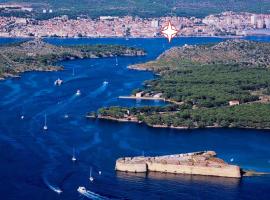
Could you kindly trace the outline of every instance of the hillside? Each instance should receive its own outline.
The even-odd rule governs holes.
[[[40,1],[42,0],[0,0],[0,3],[5,2],[17,2],[32,3],[38,12],[35,13],[36,17],[42,18],[62,14],[66,14],[72,17],[82,14],[83,15],[87,15],[93,17],[97,17],[103,15],[113,15],[117,16],[130,15],[144,17],[156,17],[170,15],[203,17],[210,14],[218,13],[229,10],[239,12],[269,13],[270,9],[270,2],[267,0],[262,0],[258,1],[254,0],[195,0],[157,0],[153,1],[147,0],[115,0],[111,1],[107,0],[82,0],[78,2],[73,0],[58,1],[50,0]],[[45,8],[51,8],[54,12],[51,14],[42,15],[41,10]]]
[[[27,71],[47,71],[58,70],[62,67],[54,65],[56,62],[62,60],[80,58],[78,59],[87,58],[110,57],[115,56],[136,56],[145,55],[145,52],[143,50],[137,49],[130,47],[121,46],[117,45],[91,45],[57,46],[49,44],[44,42],[40,39],[31,40],[19,43],[3,45],[0,46],[0,78],[11,76],[17,76],[19,73]]]
[[[270,63],[269,55],[270,49],[270,43],[263,43],[241,40],[228,40],[217,44],[197,46],[188,46],[172,48],[161,55],[154,61],[143,64],[132,66],[129,68],[143,70],[151,70],[160,75],[157,79],[147,81],[142,89],[135,90],[134,93],[142,91],[142,96],[153,97],[157,94],[168,101],[172,102],[175,104],[163,107],[121,108],[114,107],[110,108],[103,108],[98,111],[98,114],[103,117],[110,117],[113,119],[129,118],[135,121],[142,121],[151,126],[164,127],[188,127],[192,128],[205,127],[230,127],[253,128],[270,128],[270,119],[268,114],[270,111]],[[237,102],[235,106],[230,106],[230,101]]]

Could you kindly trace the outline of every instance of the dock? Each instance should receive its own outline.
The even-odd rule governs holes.
[[[132,96],[120,96],[117,98],[122,99],[128,99],[143,100],[155,100],[162,101],[166,101],[166,99],[165,98],[157,97],[148,97],[144,96],[140,97]]]

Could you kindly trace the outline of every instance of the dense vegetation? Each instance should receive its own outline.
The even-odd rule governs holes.
[[[267,0],[260,0],[259,2],[256,0],[188,0],[154,0],[156,1],[148,0],[82,0],[78,1],[70,0],[59,1],[51,0],[0,0],[0,2],[19,2],[34,3],[35,13],[35,17],[40,18],[46,18],[65,14],[71,17],[75,17],[79,15],[86,15],[92,17],[97,17],[103,15],[111,15],[118,16],[129,15],[145,17],[154,17],[170,15],[185,16],[192,16],[201,17],[212,14],[230,10],[232,11],[243,12],[269,13],[270,7],[270,2]],[[52,8],[54,12],[50,14],[42,14],[41,10],[45,8]],[[18,15],[22,15],[22,13],[15,13]]]
[[[122,117],[127,118],[131,116],[149,125],[156,125],[168,127],[204,127],[208,126],[223,127],[241,127],[264,128],[270,128],[270,101],[269,93],[270,89],[270,62],[269,57],[270,47],[270,43],[262,43],[240,40],[229,40],[218,44],[199,46],[189,46],[174,48],[164,53],[155,61],[130,67],[138,69],[152,70],[161,75],[155,80],[146,81],[144,88],[142,90],[149,94],[162,93],[166,99],[182,102],[182,105],[176,104],[163,107],[123,108],[119,107],[105,108],[99,110],[97,113],[103,116],[110,116],[117,119]],[[241,104],[237,106],[229,106],[230,100],[238,100]],[[262,101],[262,97],[269,100]]]
[[[143,122],[151,126],[160,125],[166,127],[182,127],[193,128],[216,127],[228,127],[251,128],[270,128],[270,104],[264,104],[256,103],[254,104],[245,104],[237,106],[229,107],[207,108],[195,109],[191,109],[190,105],[177,106],[175,107],[171,105],[162,107],[150,107],[148,106],[140,108],[127,108],[117,107],[103,108],[99,109],[98,113],[103,116],[109,116],[113,117],[117,119],[124,118],[128,111],[130,116],[135,116],[138,120]]]
[[[116,45],[89,45],[67,46],[56,46],[46,43],[39,39],[35,39],[37,40],[28,41],[12,44],[0,45],[0,78],[16,75],[21,72],[28,71],[34,71],[32,70],[41,71],[56,70],[61,68],[59,66],[55,66],[56,62],[61,60],[79,58],[93,58],[100,57],[123,56],[131,56],[144,55],[145,53],[143,50]]]

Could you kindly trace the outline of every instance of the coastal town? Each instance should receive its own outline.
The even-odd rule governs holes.
[[[39,20],[32,18],[8,17],[0,16],[0,37],[70,37],[74,38],[81,37],[114,37],[137,38],[145,38],[160,37],[160,30],[170,21],[179,31],[177,36],[228,36],[264,35],[270,35],[270,14],[256,14],[244,12],[241,13],[229,12],[230,11],[215,15],[209,15],[203,18],[189,17],[180,17],[172,16],[156,18],[143,18],[131,16],[118,17],[116,16],[100,16],[99,18],[79,17],[72,19],[65,15],[44,20]],[[45,12],[52,12],[51,10]]]

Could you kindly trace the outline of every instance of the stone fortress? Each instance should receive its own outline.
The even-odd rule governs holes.
[[[241,171],[240,167],[235,165],[231,165],[216,157],[216,153],[213,151],[203,151],[201,152],[197,152],[191,153],[170,155],[154,157],[146,157],[142,156],[136,157],[129,157],[121,158],[117,159],[115,167],[116,171],[131,172],[136,173],[157,172],[168,173],[183,174],[200,175],[215,176],[237,178],[241,178]]]

